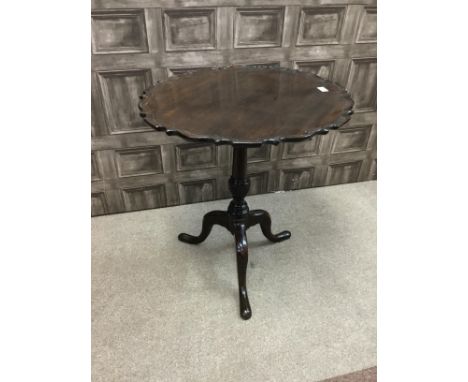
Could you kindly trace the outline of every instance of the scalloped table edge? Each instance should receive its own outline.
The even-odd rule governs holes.
[[[144,111],[142,104],[148,95],[148,92],[153,89],[159,84],[169,81],[175,81],[194,74],[198,71],[191,71],[162,81],[158,80],[155,85],[153,85],[143,91],[138,106],[140,113],[140,117],[142,117],[146,124],[158,131],[164,132],[169,136],[178,136],[184,139],[194,142],[201,142],[212,143],[216,145],[227,145],[247,147],[258,147],[267,144],[277,145],[283,142],[298,142],[310,139],[317,135],[326,135],[331,130],[336,130],[345,124],[351,119],[351,115],[354,114],[354,101],[347,90],[341,86],[326,79],[321,78],[315,74],[301,71],[297,69],[283,68],[273,68],[241,66],[229,65],[231,66],[212,68],[206,68],[206,70],[221,70],[235,67],[239,67],[254,70],[266,70],[285,71],[291,73],[300,73],[319,78],[325,84],[331,84],[337,87],[344,92],[344,95],[348,97],[351,102],[350,107],[343,112],[333,123],[315,128],[313,130],[304,132],[304,134],[299,136],[281,136],[269,138],[253,142],[245,142],[218,137],[195,136],[164,125],[158,122],[156,118],[150,113]]]

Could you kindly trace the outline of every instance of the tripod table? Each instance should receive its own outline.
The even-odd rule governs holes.
[[[139,106],[142,118],[152,127],[169,135],[177,135],[190,141],[209,142],[218,145],[233,145],[232,175],[229,180],[229,189],[233,198],[226,211],[211,211],[203,217],[201,233],[197,236],[181,233],[178,237],[180,241],[191,244],[198,244],[204,241],[215,224],[225,227],[234,236],[237,262],[240,308],[240,314],[243,319],[249,319],[252,314],[246,287],[246,274],[248,259],[247,229],[258,224],[266,238],[273,242],[278,242],[291,238],[291,232],[285,231],[275,234],[271,233],[271,218],[266,210],[250,210],[244,198],[249,190],[250,182],[247,173],[247,148],[269,144],[300,141],[324,134],[343,125],[350,119],[354,103],[349,94],[339,86],[312,74],[290,69],[231,66],[217,69],[202,69],[163,81],[143,92]]]

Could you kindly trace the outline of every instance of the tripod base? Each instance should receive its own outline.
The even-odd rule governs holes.
[[[243,211],[236,210],[234,200],[229,207],[228,211],[211,211],[204,216],[200,235],[196,236],[190,235],[182,232],[178,237],[180,241],[191,244],[198,244],[202,242],[207,238],[215,224],[225,227],[235,237],[235,246],[237,258],[237,264],[239,288],[240,314],[245,321],[250,318],[252,314],[247,292],[246,283],[246,274],[248,259],[248,246],[246,233],[247,229],[257,224],[259,224],[262,231],[266,238],[273,242],[279,242],[290,238],[292,234],[288,231],[283,231],[277,234],[271,233],[271,219],[269,213],[264,210],[255,210],[249,211],[246,203],[244,200],[242,206]]]

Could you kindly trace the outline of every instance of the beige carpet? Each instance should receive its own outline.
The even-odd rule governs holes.
[[[272,216],[274,233],[288,228],[292,233],[291,239],[277,244],[269,243],[263,236],[258,226],[248,229],[249,259],[247,282],[253,317],[245,322],[239,316],[236,267],[233,238],[224,228],[216,226],[206,241],[196,247],[178,242],[178,232],[199,233],[202,215],[212,209],[226,209],[228,200],[92,218],[92,381],[169,381],[225,382],[230,381],[317,381],[371,367],[376,365],[376,182],[360,183],[257,196],[247,198],[250,208],[266,208]]]

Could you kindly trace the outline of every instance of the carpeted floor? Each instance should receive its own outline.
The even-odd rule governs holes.
[[[247,273],[247,285],[253,313],[251,320],[243,321],[239,316],[236,265],[233,237],[223,228],[216,225],[206,241],[196,247],[179,242],[176,237],[180,231],[198,235],[203,214],[213,209],[226,209],[228,200],[92,218],[92,381],[216,382],[241,381],[319,381],[376,366],[376,182],[359,183],[248,197],[249,207],[267,209],[272,217],[274,233],[288,228],[292,233],[291,239],[277,244],[270,243],[263,236],[258,226],[248,229],[249,265]]]

